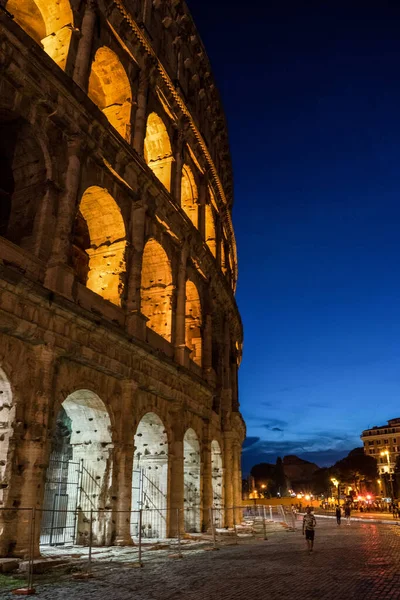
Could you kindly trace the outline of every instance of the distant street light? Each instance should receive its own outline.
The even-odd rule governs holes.
[[[339,505],[340,503],[340,494],[339,481],[335,478],[331,478],[331,481],[336,488],[337,486],[338,503]]]

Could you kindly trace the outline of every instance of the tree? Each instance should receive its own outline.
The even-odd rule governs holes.
[[[337,462],[331,469],[331,474],[335,476],[341,483],[345,483],[353,485],[356,491],[359,492],[361,482],[369,483],[377,479],[378,475],[377,460],[371,456],[365,455],[363,448],[355,448],[343,459]]]
[[[328,495],[331,486],[330,475],[330,470],[327,468],[321,468],[313,473],[311,481],[311,490],[314,495]]]
[[[286,478],[284,470],[283,462],[281,457],[278,457],[276,463],[274,471],[274,479],[276,488],[278,493],[282,496],[287,495],[287,489]]]
[[[275,465],[267,463],[260,463],[252,467],[251,474],[254,477],[256,488],[261,491],[263,485],[267,486],[265,489],[268,497],[276,495],[276,488],[274,478]]]

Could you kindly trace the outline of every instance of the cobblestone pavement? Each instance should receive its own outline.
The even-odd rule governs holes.
[[[400,599],[400,527],[365,523],[337,526],[331,520],[318,519],[314,554],[310,555],[306,552],[304,539],[300,531],[290,532],[283,530],[272,535],[268,541],[243,542],[236,546],[227,546],[216,552],[200,550],[186,553],[182,560],[167,558],[153,560],[140,569],[134,569],[121,565],[117,569],[97,571],[94,579],[83,581],[62,580],[55,584],[37,585],[37,597],[46,600],[85,600],[101,598],[112,600],[232,600],[252,598],[271,600],[293,597],[297,600],[335,600],[342,598],[357,600],[389,600]],[[11,598],[11,594],[2,592],[0,598]]]

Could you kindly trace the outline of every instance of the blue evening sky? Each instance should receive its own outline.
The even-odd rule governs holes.
[[[400,415],[400,5],[395,2],[258,0],[236,8],[231,0],[187,0],[212,63],[228,120],[235,181],[234,222],[239,252],[239,281],[237,299],[244,323],[245,342],[240,377],[240,402],[247,429],[243,462],[245,472],[256,462],[273,460],[290,452],[327,466],[360,444],[361,430]]]

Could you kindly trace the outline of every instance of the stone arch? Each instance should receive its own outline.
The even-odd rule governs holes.
[[[181,206],[196,228],[198,227],[198,192],[193,173],[191,169],[188,165],[184,165],[182,170],[181,193]]]
[[[42,147],[32,126],[25,120],[6,111],[0,111],[0,235],[20,246],[29,250],[33,248],[33,240],[35,217],[38,212],[41,201],[45,194],[45,186],[48,175],[46,165],[46,159]]]
[[[172,321],[172,296],[173,290],[171,265],[165,250],[153,237],[147,241],[144,249],[142,263],[141,286],[141,311],[148,319],[147,326],[169,341],[171,341]]]
[[[147,164],[168,191],[171,191],[171,164],[173,160],[170,139],[165,125],[162,119],[154,112],[149,114],[147,121],[146,134],[144,144],[144,157]]]
[[[205,213],[205,240],[208,246],[214,257],[216,257],[216,231],[215,220],[213,210],[211,204],[207,204],[205,208],[206,208]]]
[[[69,0],[8,0],[6,7],[9,12],[13,15],[15,20],[28,35],[43,47],[44,51],[64,70],[66,65],[73,27],[73,14]]]
[[[197,287],[191,280],[187,280],[186,285],[185,321],[185,329],[186,333],[185,338],[185,344],[191,351],[190,357],[194,362],[200,366],[202,365],[202,310],[200,298]]]
[[[212,479],[213,506],[215,523],[218,527],[222,527],[224,523],[224,519],[223,508],[224,504],[223,491],[223,465],[221,448],[219,442],[214,439],[211,443],[211,457]]]
[[[72,254],[72,264],[78,281],[107,300],[117,305],[121,305],[121,298],[125,268],[126,230],[119,206],[106,189],[91,185],[82,196],[74,227]]]
[[[11,450],[10,441],[12,437],[15,417],[15,405],[13,401],[13,396],[10,383],[4,371],[0,367],[0,507],[4,507],[6,503],[7,490],[10,482],[12,461],[10,456]],[[0,529],[0,535],[2,533]]]
[[[112,482],[112,440],[110,415],[104,403],[98,395],[89,389],[79,389],[68,395],[62,403],[57,415],[53,432],[51,455],[47,471],[41,530],[41,544],[59,544],[67,541],[85,545],[89,542],[90,520],[90,511],[93,510],[93,543],[98,545],[111,544],[112,530],[110,516],[110,506]]]
[[[133,465],[132,488],[132,505],[131,534],[134,539],[138,536],[139,528],[138,510],[142,509],[142,536],[149,538],[165,538],[167,531],[167,499],[168,477],[168,435],[161,418],[153,412],[148,412],[143,416],[138,425],[134,439],[135,452]]]
[[[92,64],[88,89],[88,95],[96,105],[100,108],[107,118],[112,126],[117,130],[124,139],[130,142],[130,129],[131,107],[132,92],[128,77],[125,70],[118,57],[110,48],[103,46],[97,50]]]
[[[197,434],[191,427],[186,432],[184,438],[184,526],[186,532],[200,532],[201,522],[201,481],[200,472],[201,468],[200,453],[200,446]]]

